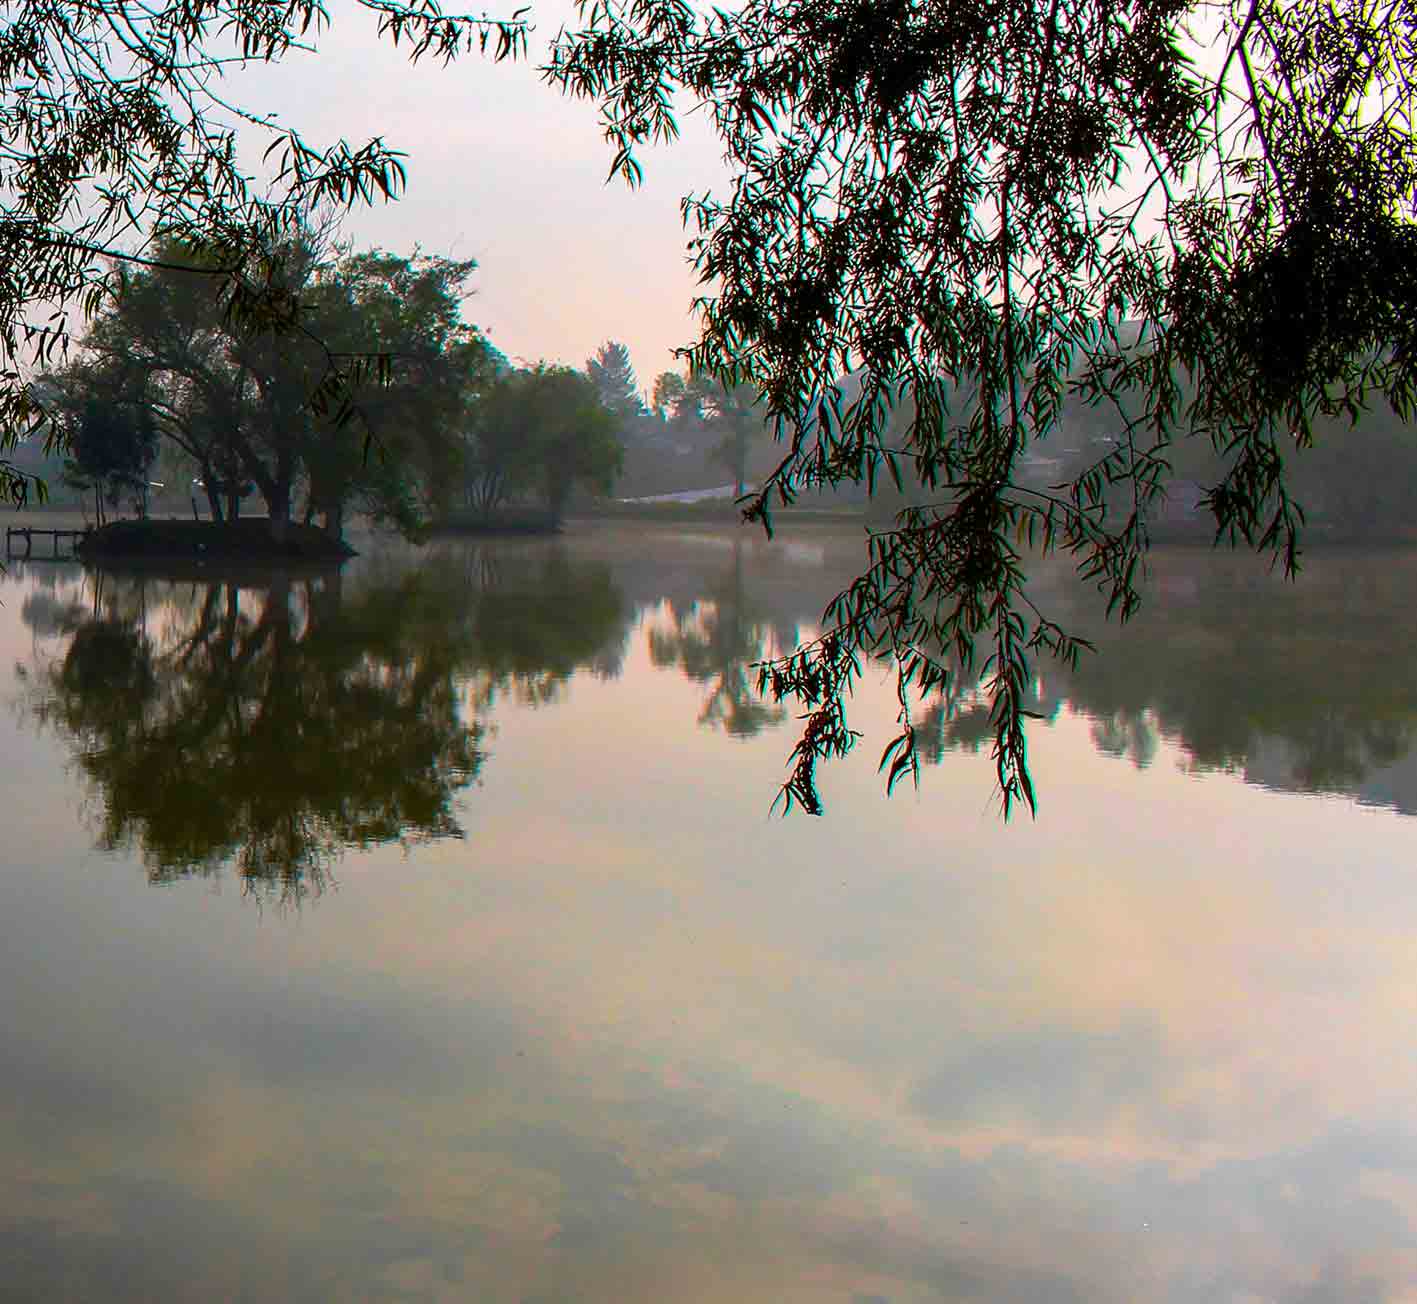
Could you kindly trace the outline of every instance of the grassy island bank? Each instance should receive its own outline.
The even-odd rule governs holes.
[[[266,518],[253,518],[234,522],[182,521],[149,519],[116,521],[89,534],[74,550],[85,561],[117,561],[178,560],[204,562],[339,562],[356,555],[352,547],[317,528],[290,522],[281,540],[274,538]]]

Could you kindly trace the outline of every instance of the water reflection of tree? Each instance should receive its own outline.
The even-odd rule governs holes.
[[[647,642],[652,663],[660,668],[678,668],[689,678],[709,687],[699,717],[699,723],[719,727],[735,737],[749,737],[784,719],[784,709],[760,697],[754,664],[766,658],[773,646],[773,629],[755,608],[745,589],[742,545],[734,542],[732,568],[715,583],[706,598],[684,607],[670,606],[670,627],[651,626]]]
[[[194,586],[168,605],[139,581],[149,620],[132,621],[121,599],[76,631],[63,658],[51,667],[37,710],[45,722],[76,740],[76,764],[103,798],[98,842],[107,850],[139,846],[154,881],[215,869],[234,859],[247,885],[288,896],[318,885],[341,850],[389,841],[454,836],[461,832],[452,809],[453,793],[472,779],[481,761],[478,726],[461,719],[451,651],[434,641],[412,649],[380,635],[357,603],[341,603],[338,580],[296,581],[280,577],[260,592],[231,583]],[[194,612],[180,599],[204,589]]]
[[[1139,711],[1124,708],[1104,715],[1094,715],[1090,725],[1090,739],[1099,752],[1116,759],[1128,759],[1138,769],[1146,769],[1155,758],[1161,743],[1161,725],[1150,708]]]
[[[437,573],[461,588],[460,599],[451,604],[462,612],[455,633],[464,648],[465,663],[475,671],[475,689],[489,705],[500,694],[511,693],[517,700],[534,705],[555,701],[574,672],[586,670],[605,679],[619,675],[628,629],[628,613],[624,597],[608,565],[573,561],[562,548],[532,556],[479,548],[461,554],[461,568],[436,566]]]
[[[454,800],[484,763],[482,712],[499,692],[548,701],[567,677],[625,637],[623,605],[604,568],[575,567],[554,555],[529,570],[491,571],[478,565],[387,568],[350,587],[335,574],[313,579],[274,577],[255,585],[235,582],[181,583],[99,576],[87,582],[89,602],[64,651],[31,674],[33,707],[40,720],[73,742],[75,763],[102,801],[97,840],[106,849],[139,848],[155,883],[236,863],[248,889],[290,899],[322,885],[334,861],[347,849],[462,836]]]
[[[1376,772],[1403,760],[1417,743],[1417,666],[1394,652],[1417,637],[1417,596],[1407,567],[1353,557],[1327,559],[1295,584],[1282,584],[1202,553],[1165,556],[1149,603],[1125,630],[1096,620],[1084,597],[1063,597],[1062,620],[1090,634],[1099,650],[1083,657],[1075,671],[1044,663],[1029,709],[1051,719],[1064,701],[1087,718],[1096,749],[1144,768],[1153,761],[1165,739],[1179,747],[1196,770],[1234,770],[1265,784],[1307,791],[1355,792]],[[937,698],[916,715],[916,740],[922,762],[937,763],[952,751],[975,752],[993,739],[986,708],[965,691],[956,699]]]
[[[989,706],[971,682],[968,692],[933,694],[923,707],[913,712],[916,751],[922,764],[939,764],[951,753],[977,754],[985,745],[993,746],[995,731]],[[1037,718],[1050,722],[1055,718],[1059,705],[1057,700],[1046,695],[1040,682],[1025,702],[1025,707]]]
[[[1355,555],[1325,558],[1293,584],[1282,584],[1209,557],[1173,558],[1164,564],[1151,602],[1125,631],[1099,625],[1094,634],[1099,649],[1073,672],[1052,674],[1050,684],[1090,718],[1098,747],[1145,765],[1164,737],[1181,747],[1196,770],[1236,770],[1275,786],[1311,791],[1354,792],[1375,772],[1403,760],[1417,742],[1417,665],[1400,652],[1417,636],[1417,599],[1409,566],[1393,559],[1368,559]]]
[[[40,588],[28,592],[22,603],[21,616],[23,623],[39,637],[52,637],[74,632],[85,620],[87,613],[83,605],[70,598],[66,600]]]

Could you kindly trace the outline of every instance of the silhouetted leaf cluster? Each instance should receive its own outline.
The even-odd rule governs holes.
[[[915,771],[911,702],[962,675],[961,694],[983,677],[1004,811],[1034,802],[1025,748],[1026,701],[1039,656],[1072,662],[1083,646],[1029,597],[1034,558],[1061,551],[1123,620],[1138,608],[1151,530],[1180,449],[1197,440],[1223,454],[1223,468],[1202,499],[1219,537],[1269,551],[1293,572],[1304,518],[1289,475],[1318,418],[1355,414],[1383,395],[1405,419],[1414,411],[1414,216],[1417,5],[1167,0],[943,0],[928,4],[769,0],[704,11],[678,0],[585,5],[582,30],[561,33],[544,74],[557,86],[600,104],[616,172],[637,183],[640,146],[677,136],[676,104],[703,104],[734,175],[724,196],[690,196],[683,207],[704,287],[701,340],[687,355],[692,372],[754,387],[786,448],[745,514],[771,528],[773,510],[822,485],[913,486],[913,504],[871,541],[866,571],[828,610],[822,638],[763,669],[765,687],[808,708],[787,798],[816,811],[815,764],[853,745],[843,703],[867,656],[892,658],[900,675],[900,735],[882,759],[889,784]],[[1024,462],[1081,410],[1105,423],[1108,439],[1065,483],[1041,486],[1023,474]]]

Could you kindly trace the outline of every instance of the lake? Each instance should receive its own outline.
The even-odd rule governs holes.
[[[770,545],[754,534],[585,524],[559,539],[408,546],[366,538],[342,574],[123,576],[52,563],[13,563],[0,585],[4,847],[0,911],[0,1299],[552,1301],[1225,1301],[1417,1301],[1417,553],[1346,553],[1315,559],[1291,586],[1253,559],[1182,550],[1158,553],[1150,607],[1120,637],[1054,568],[1040,586],[1053,611],[1096,634],[1100,652],[1073,672],[1041,666],[1030,749],[1040,811],[1002,823],[980,704],[923,710],[921,786],[886,799],[875,763],[894,726],[892,685],[872,672],[852,707],[861,747],[823,772],[824,817],[775,816],[795,714],[757,698],[752,664],[808,631],[861,554],[859,533],[804,528]]]

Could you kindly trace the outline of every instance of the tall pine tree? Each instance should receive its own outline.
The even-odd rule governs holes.
[[[587,360],[585,372],[596,387],[603,405],[626,425],[647,415],[647,409],[640,391],[627,347],[620,342],[609,340],[600,347],[594,357]]]

